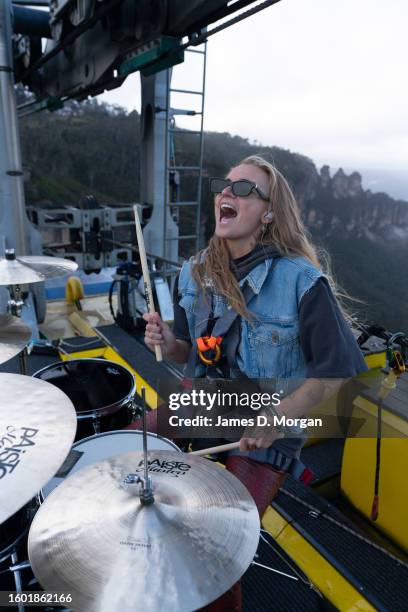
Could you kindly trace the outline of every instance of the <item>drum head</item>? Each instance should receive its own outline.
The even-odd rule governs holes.
[[[121,454],[133,451],[143,451],[143,436],[142,431],[136,430],[122,430],[100,434],[81,440],[74,444],[67,458],[56,475],[42,490],[43,500],[67,477],[84,467],[96,462]],[[148,433],[147,446],[149,450],[175,450],[181,452],[179,448],[171,441],[152,433]]]
[[[134,395],[135,383],[132,373],[120,364],[102,359],[75,359],[52,364],[35,373],[34,377],[39,378],[56,386],[64,392],[71,400],[76,410],[79,419],[96,414],[103,416],[118,411]]]

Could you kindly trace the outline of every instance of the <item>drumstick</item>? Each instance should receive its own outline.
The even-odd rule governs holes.
[[[237,449],[239,448],[240,442],[234,442],[205,449],[201,449],[196,451],[192,451],[190,454],[199,456],[215,454],[221,452]]]
[[[144,282],[146,303],[150,314],[154,314],[155,313],[152,289],[145,248],[143,235],[138,212],[137,205],[133,206],[134,213],[136,232],[139,252]],[[157,361],[162,361],[162,353],[160,345],[155,345],[155,353]]]

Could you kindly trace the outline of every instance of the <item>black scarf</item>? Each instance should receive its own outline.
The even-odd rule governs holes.
[[[232,259],[230,263],[230,268],[238,282],[239,282],[256,266],[267,259],[282,256],[274,245],[265,245],[259,244],[249,253],[236,259]]]

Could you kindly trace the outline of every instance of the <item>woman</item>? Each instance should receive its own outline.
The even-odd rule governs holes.
[[[215,196],[215,233],[206,249],[184,264],[176,283],[174,304],[175,320],[172,331],[157,315],[144,314],[146,322],[145,342],[152,351],[159,344],[165,358],[178,363],[188,363],[189,376],[205,376],[209,368],[221,369],[218,361],[207,367],[199,357],[199,348],[205,351],[200,356],[214,362],[215,352],[196,342],[199,336],[216,336],[229,308],[238,315],[225,333],[221,344],[224,375],[254,379],[273,379],[284,392],[284,397],[274,413],[299,418],[339,386],[338,381],[358,374],[366,369],[362,355],[322,271],[314,248],[307,238],[293,193],[283,175],[262,157],[251,156],[232,168],[225,179],[211,179],[211,189]],[[299,454],[303,439],[272,428],[268,434],[255,437],[244,435],[240,441],[240,452],[231,453],[225,465],[242,480],[253,496],[261,517],[277,492],[290,466]],[[239,596],[226,601],[227,594],[210,609],[239,609]],[[207,317],[202,315],[206,303]]]

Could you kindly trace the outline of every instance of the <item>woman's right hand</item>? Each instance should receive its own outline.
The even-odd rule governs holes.
[[[143,315],[143,319],[147,322],[144,339],[145,343],[151,351],[155,352],[155,346],[160,344],[163,356],[171,356],[177,349],[177,340],[175,336],[168,325],[162,321],[160,315],[156,313],[151,314],[147,313]]]

